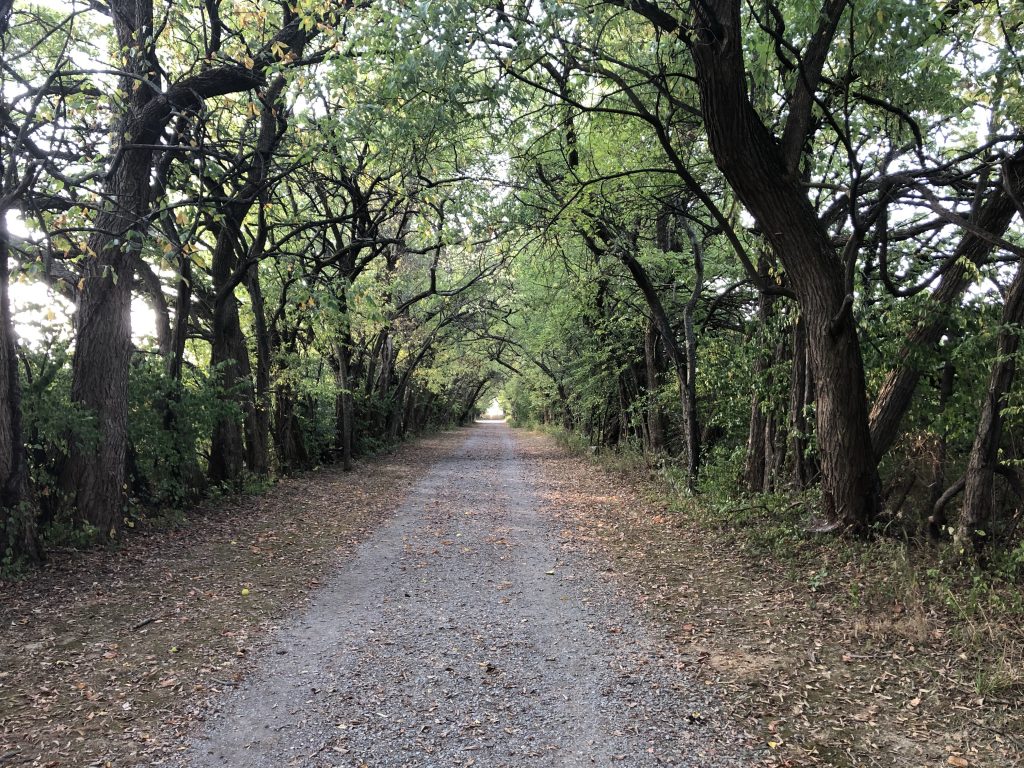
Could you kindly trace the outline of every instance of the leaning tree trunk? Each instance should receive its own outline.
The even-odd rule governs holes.
[[[688,358],[696,359],[696,342],[692,332],[692,308],[688,309],[689,325],[684,329],[685,339],[683,347],[678,344],[669,319],[658,294],[646,271],[633,254],[621,248],[617,254],[629,272],[644,298],[650,312],[652,321],[660,334],[668,357],[677,376],[684,429],[684,444],[686,451],[688,487],[692,490],[696,486],[700,447],[695,394],[695,375],[688,374]],[[690,301],[700,293],[696,287]]]
[[[111,164],[101,196],[104,204],[94,221],[81,278],[76,315],[76,347],[72,365],[71,399],[95,417],[98,439],[95,445],[73,439],[61,479],[62,487],[76,507],[78,518],[96,527],[102,535],[116,535],[121,526],[127,451],[128,383],[131,348],[130,315],[132,268],[145,233],[152,204],[150,182],[153,169],[153,151],[173,114],[199,110],[206,99],[250,90],[262,84],[266,68],[279,62],[270,44],[251,67],[228,63],[196,72],[158,93],[161,80],[154,52],[152,0],[112,0],[107,4],[120,48],[126,53],[115,102],[122,115],[116,125]],[[306,32],[298,18],[291,18],[272,41],[298,51],[316,31]]]
[[[994,476],[999,466],[999,446],[1003,425],[1002,410],[1015,378],[1015,365],[1024,319],[1024,261],[1019,266],[1004,303],[996,354],[982,406],[965,476],[964,496],[954,540],[968,552],[979,552],[991,537],[992,532]]]
[[[474,408],[480,395],[489,380],[484,378],[472,389],[465,402],[465,404],[461,409],[459,419],[459,424],[463,425],[471,423],[474,417]]]
[[[825,529],[850,529],[864,533],[881,511],[880,486],[869,430],[864,370],[852,307],[853,296],[847,291],[844,265],[821,224],[793,167],[785,161],[779,144],[760,120],[748,98],[742,48],[743,34],[738,0],[714,0],[702,3],[696,39],[691,47],[701,99],[701,110],[715,162],[758,224],[792,282],[806,326],[808,346],[817,390],[817,435],[821,458],[823,509],[826,520]]]
[[[922,374],[921,360],[928,358],[924,353],[935,351],[948,328],[952,314],[970,285],[978,267],[985,263],[994,248],[994,239],[1005,234],[1018,211],[1017,202],[1024,194],[1024,149],[1004,163],[1001,183],[991,195],[971,216],[971,222],[977,229],[990,234],[992,238],[983,237],[976,231],[966,231],[949,259],[949,267],[944,272],[926,304],[927,313],[908,334],[898,355],[897,363],[884,380],[870,414],[871,437],[877,460],[883,456],[898,436],[901,421],[912,403],[913,395]]]

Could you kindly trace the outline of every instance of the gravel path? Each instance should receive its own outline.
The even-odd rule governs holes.
[[[368,539],[317,594],[311,605],[272,640],[247,684],[224,698],[181,757],[181,766],[255,768],[366,766],[370,768],[477,766],[748,766],[757,761],[713,704],[711,690],[662,644],[614,587],[613,578],[567,547],[556,521],[543,518],[528,464],[517,457],[514,436],[505,425],[477,424],[452,454],[441,456],[390,521]]]

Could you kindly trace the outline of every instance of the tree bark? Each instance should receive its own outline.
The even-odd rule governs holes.
[[[259,54],[253,67],[229,64],[201,70],[159,92],[160,78],[154,52],[152,0],[111,0],[108,4],[117,40],[126,58],[115,101],[122,111],[115,129],[114,150],[103,192],[104,207],[97,216],[88,243],[76,311],[76,347],[72,365],[72,400],[96,416],[99,445],[87,445],[72,436],[70,455],[61,474],[61,485],[76,508],[78,518],[96,527],[102,536],[116,536],[121,528],[127,453],[128,382],[131,350],[130,306],[133,271],[152,205],[150,180],[153,169],[153,146],[160,142],[162,133],[173,114],[198,110],[208,98],[249,90],[264,84],[264,69],[277,61],[272,44]],[[291,18],[274,39],[291,50],[300,50],[310,36],[296,18]]]
[[[352,455],[354,412],[354,401],[350,374],[351,336],[346,332],[345,337],[336,347],[335,353],[337,366],[336,370],[338,393],[336,397],[337,411],[336,446],[341,452],[343,469],[349,472],[352,468]]]
[[[211,441],[211,451],[208,469],[211,483],[238,483],[244,468],[245,458],[244,424],[251,411],[253,400],[250,362],[246,342],[240,326],[237,303],[233,291],[215,303],[213,317],[213,341],[211,349],[211,365],[218,374],[220,386],[224,388],[226,397],[236,404],[240,413],[219,419],[214,428]]]
[[[792,457],[790,463],[792,484],[799,490],[804,490],[813,482],[818,473],[815,458],[808,455],[809,446],[810,426],[807,416],[808,409],[814,404],[813,378],[809,373],[809,359],[807,350],[805,325],[802,317],[797,317],[793,333],[793,358],[790,385],[790,398],[788,423],[790,436],[789,440],[790,444],[788,454]]]
[[[283,383],[276,388],[274,430],[279,465],[282,471],[287,472],[303,467],[308,463],[308,455],[303,438],[301,427],[296,410],[296,399],[290,385]]]
[[[151,130],[143,115],[155,97],[149,84],[159,82],[152,62],[152,2],[128,0],[112,0],[110,7],[117,39],[127,56],[126,71],[119,84],[117,98],[124,110],[115,132],[118,139],[103,197],[107,203],[96,217],[85,256],[76,311],[76,346],[72,366],[71,399],[95,415],[99,445],[84,444],[80,436],[72,435],[69,456],[62,473],[62,484],[75,508],[78,519],[95,527],[101,537],[115,537],[121,530],[128,443],[127,429],[129,368],[132,348],[130,310],[133,269],[146,229],[146,216],[151,204],[150,175],[153,164],[153,150],[137,145],[127,147]],[[140,78],[147,84],[136,88]]]
[[[617,255],[630,273],[635,283],[640,290],[651,313],[652,322],[660,334],[668,357],[677,377],[684,428],[684,443],[686,450],[688,488],[692,490],[696,486],[700,447],[699,428],[697,420],[695,390],[695,377],[691,378],[688,373],[688,357],[696,357],[696,341],[687,336],[682,349],[677,341],[673,329],[656,290],[646,271],[633,254],[624,249],[617,249]],[[692,314],[690,331],[692,335]]]
[[[270,473],[270,451],[269,446],[271,423],[271,365],[273,352],[266,320],[265,305],[259,279],[258,265],[254,264],[249,271],[245,281],[254,317],[255,363],[255,385],[253,402],[246,421],[246,461],[250,471],[257,476],[264,476]]]
[[[464,406],[461,410],[459,419],[459,423],[463,425],[471,423],[474,416],[474,407],[484,387],[486,386],[488,379],[484,378],[473,388],[467,398]]]
[[[949,266],[930,295],[928,315],[910,331],[898,355],[898,362],[883,382],[870,413],[871,434],[876,460],[881,459],[897,438],[901,421],[912,403],[913,395],[923,373],[921,360],[936,350],[949,325],[952,310],[958,305],[968,287],[974,283],[972,276],[977,267],[984,263],[994,248],[993,243],[972,232],[965,232],[949,260]],[[977,227],[996,236],[1004,236],[1018,210],[1016,202],[1024,195],[1024,149],[1004,163],[1002,183],[971,218]]]
[[[684,394],[684,426],[690,490],[696,490],[702,449],[701,442],[701,431],[697,406],[696,382],[697,368],[697,341],[694,323],[694,314],[703,289],[704,273],[703,246],[692,229],[687,224],[686,229],[694,262],[694,281],[691,295],[683,309],[684,348],[686,355]]]
[[[257,135],[250,160],[242,172],[242,183],[220,212],[220,226],[213,252],[211,273],[215,295],[213,312],[211,364],[221,375],[221,383],[241,410],[243,419],[225,417],[215,426],[211,451],[210,474],[214,482],[236,483],[245,463],[255,474],[266,474],[269,462],[265,428],[269,417],[259,415],[251,373],[251,366],[245,338],[240,325],[235,289],[255,267],[238,263],[237,256],[243,222],[263,190],[273,153],[284,127],[279,98],[285,83],[284,77],[277,77],[264,96]],[[266,321],[261,312],[257,323]],[[264,372],[269,386],[269,368]]]
[[[946,525],[946,520],[943,507],[936,513],[931,512],[937,508],[938,500],[942,497],[946,480],[946,466],[949,430],[943,419],[942,431],[939,436],[932,462],[931,483],[929,487],[929,497],[926,508],[929,513],[927,529],[929,538],[934,541],[939,540]],[[955,365],[948,361],[943,365],[939,387],[938,411],[937,416],[942,419],[953,394],[956,375]]]
[[[699,4],[697,39],[691,47],[700,94],[702,114],[715,161],[744,205],[751,212],[784,268],[796,293],[804,321],[817,392],[817,434],[822,466],[823,529],[850,529],[864,534],[881,511],[880,484],[870,439],[863,363],[852,308],[853,297],[846,289],[845,267],[814,211],[799,180],[748,100],[742,49],[742,30],[738,0],[709,0]]]
[[[9,267],[10,243],[6,215],[19,190],[8,188],[8,159],[0,154],[0,181],[4,186],[0,207],[0,559],[39,561],[44,557],[37,529],[37,511],[24,505],[28,480],[27,450],[23,436],[21,410],[21,387],[18,366],[17,342],[10,305],[9,288]],[[13,4],[12,0],[0,0],[0,54],[7,54],[7,35]]]

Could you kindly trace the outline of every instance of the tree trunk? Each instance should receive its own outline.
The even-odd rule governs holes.
[[[37,530],[36,511],[24,505],[27,482],[27,454],[22,432],[21,395],[16,341],[9,299],[9,241],[5,207],[0,205],[0,561],[6,556],[16,560],[23,558],[35,562],[44,558]],[[4,177],[2,159],[0,161],[0,179]]]
[[[120,79],[116,101],[123,111],[115,129],[117,143],[102,197],[105,203],[96,218],[85,256],[76,311],[76,345],[72,365],[71,400],[95,416],[99,444],[84,444],[79,436],[71,435],[70,453],[62,473],[62,485],[75,507],[78,519],[95,527],[101,537],[115,537],[121,529],[127,453],[128,388],[131,345],[130,305],[133,269],[146,229],[146,215],[151,203],[150,177],[154,152],[143,146],[126,147],[131,141],[146,145],[143,111],[154,96],[151,87],[138,87],[139,79],[158,84],[152,58],[152,3],[129,0],[114,0],[110,3],[117,41],[126,53],[126,74]]]
[[[75,508],[78,519],[94,527],[102,538],[115,538],[121,530],[128,443],[127,423],[131,337],[131,291],[134,261],[145,231],[145,212],[149,206],[149,177],[152,151],[139,149],[123,150],[108,183],[104,199],[111,202],[98,213],[88,245],[90,256],[84,263],[76,314],[76,343],[72,366],[71,400],[95,416],[99,444],[84,444],[79,436],[71,436],[70,453],[61,477],[63,486]],[[119,133],[123,136],[132,135],[132,120],[128,117]],[[122,98],[131,101],[130,86],[122,82]],[[137,24],[141,35],[151,28],[148,20]]]
[[[847,290],[844,265],[817,218],[799,178],[787,166],[777,142],[762,123],[749,101],[742,51],[742,29],[738,0],[714,0],[699,3],[702,11],[696,40],[691,47],[701,99],[701,109],[713,157],[735,192],[753,216],[791,279],[804,318],[817,393],[817,433],[822,465],[823,529],[850,529],[864,534],[881,511],[880,485],[870,438],[863,364],[852,307],[853,297]]]
[[[349,368],[351,352],[351,339],[346,332],[346,338],[336,345],[335,353],[337,366],[336,372],[338,392],[336,398],[336,407],[338,419],[336,429],[336,446],[341,452],[343,469],[349,472],[352,468],[352,453],[354,410],[354,403]]]
[[[694,261],[694,283],[691,295],[683,310],[684,347],[686,356],[685,383],[683,390],[684,408],[684,426],[688,467],[688,478],[690,490],[696,490],[701,456],[701,430],[698,416],[696,386],[697,362],[697,343],[694,325],[694,313],[703,289],[704,269],[703,246],[691,228],[687,224],[686,229]]]
[[[459,421],[460,424],[467,424],[471,423],[474,417],[474,407],[484,387],[486,386],[488,379],[484,378],[473,389],[468,397],[464,406],[461,410]]]
[[[999,447],[1002,430],[1004,401],[1014,383],[1016,356],[1020,341],[1021,327],[1024,323],[1024,262],[1021,262],[1008,292],[1003,309],[995,359],[981,410],[965,476],[964,496],[954,540],[968,552],[979,552],[992,536],[994,475],[999,465]]]
[[[765,405],[761,390],[770,364],[768,351],[762,347],[758,351],[753,363],[753,386],[746,452],[742,481],[745,489],[753,493],[759,493],[764,491],[767,485],[767,467],[768,461],[766,450],[769,443],[767,438],[768,416],[765,411]],[[766,328],[770,319],[775,298],[763,293],[758,296],[756,327]],[[758,263],[758,271],[764,280],[768,274],[768,258],[762,257]]]
[[[271,425],[271,369],[272,351],[269,331],[267,327],[263,294],[260,286],[258,266],[254,265],[249,271],[245,282],[250,299],[254,318],[254,330],[256,355],[254,400],[246,420],[246,460],[250,471],[259,476],[266,476],[270,471],[270,450],[269,446]]]
[[[926,353],[935,351],[948,328],[951,312],[959,303],[968,287],[974,283],[973,276],[978,266],[984,263],[994,248],[994,243],[972,232],[966,232],[961,239],[928,302],[928,315],[910,331],[899,352],[897,365],[890,372],[883,383],[870,414],[871,435],[876,459],[880,459],[888,450],[898,435],[900,422],[912,403],[913,395],[922,374],[921,360],[928,358]],[[995,236],[1004,236],[1018,210],[1016,202],[1024,195],[1024,149],[1004,163],[1002,183],[970,219],[977,227]]]
[[[949,429],[943,417],[954,391],[956,372],[955,366],[948,361],[942,367],[939,389],[938,411],[937,416],[942,424],[942,431],[939,436],[932,462],[932,479],[929,488],[929,497],[926,509],[929,513],[927,530],[929,538],[934,541],[939,540],[946,525],[945,506],[933,514],[944,491],[946,480],[945,474],[948,446]]]
[[[8,189],[8,170],[4,157],[0,155],[0,181],[5,187],[0,205],[0,559],[39,561],[43,559],[43,552],[37,529],[37,510],[24,505],[28,481],[27,451],[22,429],[21,398],[21,386],[18,366],[17,343],[10,304],[9,289],[9,267],[10,243],[7,222],[7,214],[18,193],[18,189]],[[9,0],[0,0],[0,41],[6,54],[7,35],[13,3]]]
[[[308,462],[308,455],[304,442],[301,427],[296,410],[297,401],[290,385],[283,383],[276,388],[275,406],[274,433],[278,456],[278,464],[283,472],[288,472],[305,466]]]
[[[212,257],[211,275],[213,279],[214,299],[211,363],[220,372],[222,384],[242,411],[243,419],[225,417],[214,428],[210,468],[211,478],[216,482],[237,482],[246,459],[250,470],[257,474],[268,472],[269,457],[265,430],[267,417],[259,415],[247,346],[240,324],[234,289],[245,280],[254,267],[237,264],[237,253],[243,222],[263,189],[274,150],[281,135],[282,122],[279,100],[285,79],[278,76],[264,95],[257,138],[250,161],[242,171],[242,183],[220,211],[219,229]],[[268,358],[262,365],[269,366],[269,346],[263,350]],[[266,384],[269,390],[269,368],[265,368]],[[265,315],[260,311],[257,321],[265,323]]]
[[[793,355],[790,385],[790,398],[788,423],[790,438],[790,445],[788,453],[791,457],[791,479],[795,489],[804,490],[813,482],[818,473],[815,459],[808,455],[810,443],[810,425],[807,417],[808,409],[814,404],[813,378],[808,372],[809,360],[806,344],[806,331],[803,317],[797,317],[793,333]]]
[[[760,392],[755,391],[752,396],[751,413],[749,423],[746,454],[742,478],[744,488],[753,493],[760,493],[765,489],[766,475],[765,471],[766,463],[765,449],[767,442],[765,438],[767,418],[762,408],[762,398]],[[755,362],[754,373],[755,379],[763,374],[763,358],[759,357]]]
[[[192,267],[191,258],[186,254],[181,253],[179,257],[179,277],[177,283],[177,291],[175,301],[174,322],[171,334],[170,352],[165,361],[167,375],[174,382],[180,382],[181,379],[185,348],[189,333],[193,291],[192,286]]]
[[[683,348],[677,343],[673,329],[655,288],[644,268],[634,256],[624,249],[619,249],[618,256],[630,273],[641,292],[651,313],[652,321],[660,333],[666,352],[675,372],[678,381],[681,409],[684,426],[684,443],[686,450],[688,487],[692,490],[696,485],[699,456],[699,427],[696,414],[695,378],[690,378],[687,371],[688,358],[692,355],[695,361],[695,338],[691,340],[687,334]],[[689,333],[692,334],[692,318]]]
[[[253,400],[250,363],[246,342],[240,326],[237,301],[232,291],[215,303],[213,315],[213,341],[211,351],[211,365],[216,371],[226,396],[239,408],[239,413],[221,418],[213,428],[209,469],[210,480],[214,483],[237,483],[244,469],[245,447],[243,426],[251,411]]]
[[[95,416],[99,445],[86,445],[72,436],[70,454],[62,472],[61,485],[76,507],[78,518],[96,527],[102,536],[116,535],[121,527],[127,452],[128,381],[131,350],[130,310],[133,269],[145,232],[152,203],[150,182],[153,169],[153,149],[172,115],[200,108],[206,99],[252,89],[260,85],[266,68],[276,61],[270,45],[253,68],[230,63],[199,71],[159,92],[161,80],[154,52],[152,0],[111,0],[108,4],[118,44],[125,53],[124,76],[120,79],[114,103],[122,111],[116,127],[111,164],[101,197],[105,204],[96,217],[86,253],[76,311],[76,347],[72,365],[71,400]],[[296,17],[274,39],[292,50],[301,50],[308,37]]]

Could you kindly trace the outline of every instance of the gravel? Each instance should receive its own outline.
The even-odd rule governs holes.
[[[758,760],[715,702],[713,689],[698,677],[616,588],[616,577],[570,549],[556,521],[543,515],[531,467],[518,456],[512,431],[502,424],[477,424],[452,453],[440,456],[392,518],[345,560],[304,611],[274,636],[247,682],[221,699],[180,757],[179,766],[253,768],[366,766],[370,768],[478,766],[748,766]]]

